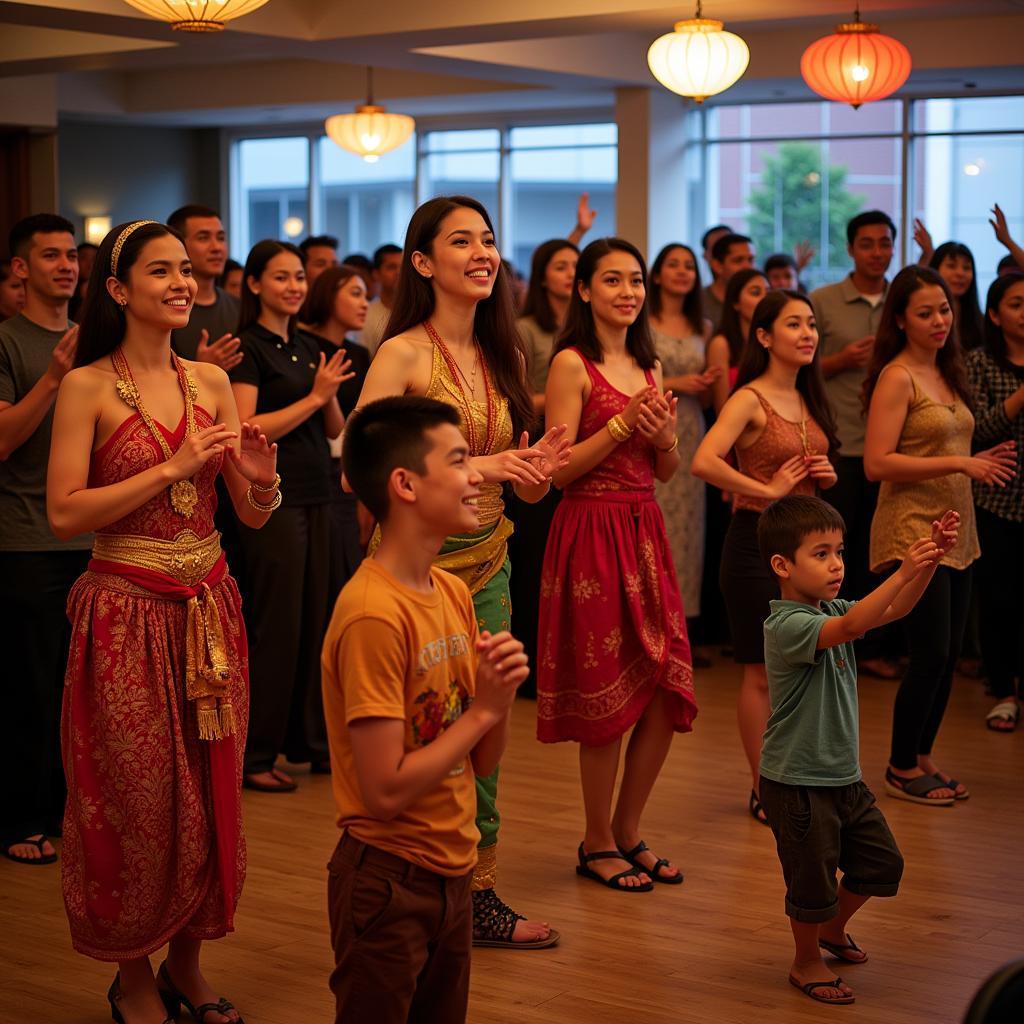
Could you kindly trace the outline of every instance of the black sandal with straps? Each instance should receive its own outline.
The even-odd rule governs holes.
[[[216,1002],[208,1002],[195,1007],[174,984],[167,969],[166,961],[163,961],[159,969],[157,979],[159,995],[172,1019],[177,1021],[182,1005],[198,1024],[213,1024],[205,1019],[208,1013],[215,1012],[226,1018],[233,1009],[237,1012],[237,1008],[229,1001],[222,997]],[[231,1024],[245,1024],[241,1015],[231,1020]]]
[[[512,949],[538,949],[547,948],[557,944],[561,935],[551,928],[546,938],[520,942],[514,941],[512,937],[518,920],[526,920],[525,916],[517,913],[500,899],[493,888],[489,888],[472,892],[473,912],[473,946]]]
[[[662,870],[670,867],[670,861],[665,858],[656,858],[654,865],[649,868],[638,859],[640,854],[644,852],[651,852],[645,842],[641,841],[635,847],[628,851],[623,850],[620,846],[619,851],[623,858],[639,871],[646,873],[654,882],[671,885],[683,884],[684,878],[682,871],[677,870],[675,875],[663,875]]]
[[[621,860],[625,859],[621,851],[598,851],[587,854],[584,849],[582,841],[578,849],[578,855],[579,863],[576,868],[576,872],[579,876],[593,880],[606,887],[619,892],[635,893],[650,892],[654,887],[653,882],[649,881],[636,886],[622,885],[618,884],[620,880],[627,878],[639,878],[642,872],[646,873],[646,869],[634,867],[606,878],[587,866],[592,861],[603,859],[614,859]]]

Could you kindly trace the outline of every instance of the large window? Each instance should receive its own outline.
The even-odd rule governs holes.
[[[979,290],[983,295],[1006,249],[996,240],[989,222],[991,205],[997,201],[1006,213],[1012,235],[1024,238],[1024,96],[905,101],[892,100],[866,105],[856,111],[846,105],[831,103],[770,104],[714,107],[696,114],[691,136],[696,152],[688,155],[687,182],[692,232],[697,237],[703,225],[726,223],[754,239],[760,259],[775,251],[792,252],[796,243],[809,242],[818,252],[802,278],[811,287],[838,279],[849,270],[844,224],[856,212],[876,208],[889,213],[900,228],[898,247],[909,263],[920,255],[913,240],[914,218],[922,219],[936,246],[952,238],[970,246],[976,259]]]
[[[417,203],[436,195],[467,194],[483,202],[491,216],[502,253],[526,273],[533,249],[543,240],[567,234],[574,226],[578,197],[585,191],[598,216],[591,234],[614,234],[617,167],[617,128],[609,123],[454,128],[425,126],[400,148],[371,165],[339,148],[319,131],[282,138],[241,138],[232,146],[231,251],[241,261],[253,243],[267,237],[299,239],[309,234],[327,233],[339,237],[340,256],[357,251],[368,255],[383,242],[403,243],[407,223]]]

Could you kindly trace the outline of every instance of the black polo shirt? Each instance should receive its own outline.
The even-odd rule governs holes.
[[[340,407],[346,418],[350,415],[358,402],[370,363],[370,354],[368,349],[362,344],[346,339],[343,347],[347,358],[351,360],[350,371],[356,375],[340,385],[337,394]],[[310,331],[309,336],[315,340],[328,361],[339,350],[332,341]]]
[[[246,357],[228,373],[232,382],[249,384],[258,388],[256,421],[261,413],[278,411],[306,397],[311,391],[320,356],[320,349],[314,338],[298,330],[289,339],[285,339],[257,323],[240,332],[241,348]],[[278,448],[277,467],[282,479],[282,504],[289,506],[325,504],[330,501],[331,462],[322,409],[318,410],[289,433],[277,439]]]

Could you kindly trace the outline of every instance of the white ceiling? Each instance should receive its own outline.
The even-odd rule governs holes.
[[[54,116],[200,126],[313,121],[363,98],[366,64],[375,65],[378,99],[416,115],[609,107],[618,86],[656,86],[645,65],[646,46],[678,20],[693,15],[695,3],[650,1],[640,11],[628,0],[517,0],[512,4],[482,4],[468,0],[390,0],[376,5],[350,0],[272,0],[262,9],[212,36],[178,33],[142,15],[121,0],[0,0],[0,100],[45,80],[56,81]],[[882,0],[862,3],[862,16],[908,44],[916,67],[905,91],[914,94],[1024,90],[1019,43],[1024,34],[1024,0]],[[719,18],[749,41],[752,62],[745,78],[721,99],[730,101],[811,96],[798,75],[799,56],[805,46],[851,16],[852,0],[705,0],[704,16]],[[18,104],[3,102],[0,120],[16,119]]]

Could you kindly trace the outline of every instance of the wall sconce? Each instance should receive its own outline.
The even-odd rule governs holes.
[[[85,241],[98,246],[100,245],[105,237],[111,231],[111,218],[108,216],[88,216],[84,218],[84,227]]]

